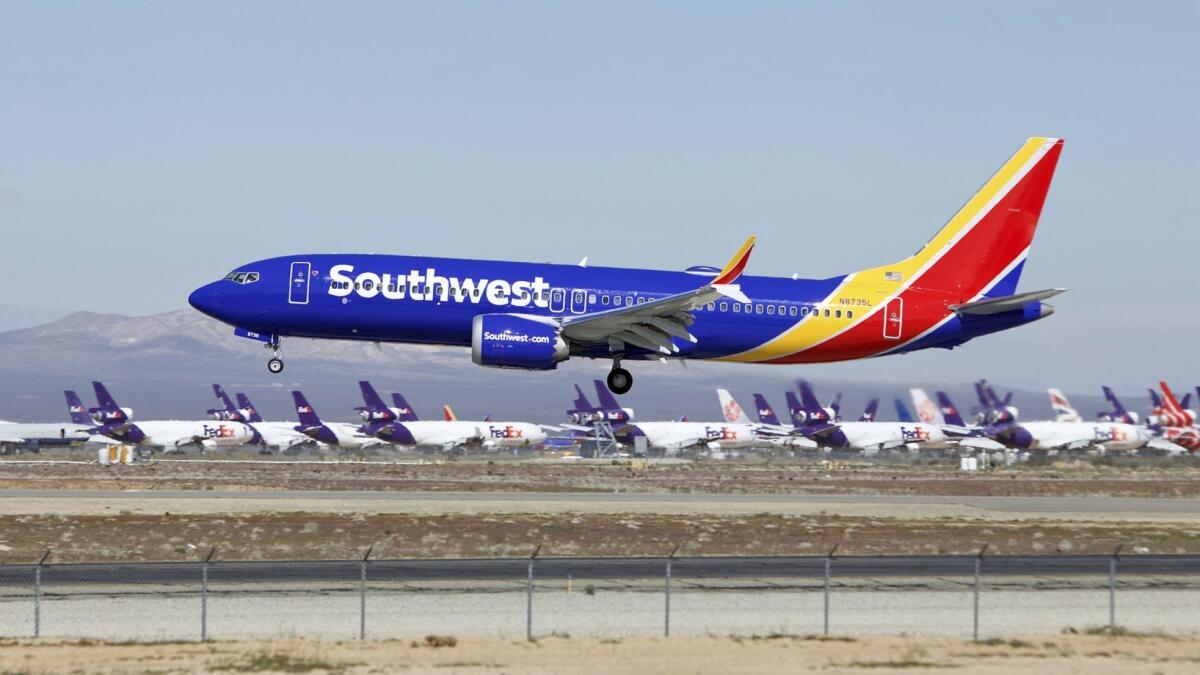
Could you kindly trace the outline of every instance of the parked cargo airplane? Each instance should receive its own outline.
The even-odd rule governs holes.
[[[220,385],[212,384],[214,393],[224,407],[211,409],[206,412],[215,419],[220,420],[241,422],[248,425],[260,435],[263,445],[286,451],[299,446],[317,443],[312,438],[296,429],[296,424],[292,422],[266,422],[244,393],[237,393],[237,406],[233,403]]]
[[[133,421],[131,409],[120,407],[101,382],[92,382],[98,403],[98,407],[87,409],[97,426],[91,429],[92,433],[123,443],[159,447],[167,451],[177,450],[189,445],[198,445],[205,449],[217,446],[232,446],[246,444],[262,444],[262,438],[255,430],[240,422],[232,421],[190,421],[174,420],[152,421]],[[83,408],[82,402],[72,390],[65,393],[73,421],[78,422],[87,419],[86,415],[77,417],[75,410]]]
[[[250,263],[191,293],[189,303],[198,310],[235,327],[235,334],[264,342],[274,353],[267,367],[276,374],[284,367],[277,353],[284,336],[470,346],[477,365],[548,371],[571,356],[612,359],[607,385],[618,394],[630,390],[633,376],[621,366],[624,361],[669,358],[784,364],[842,361],[935,347],[953,348],[979,336],[1022,325],[1051,315],[1052,307],[1042,302],[1063,289],[1016,293],[1017,284],[1062,147],[1059,138],[1032,138],[913,256],[893,263],[821,280],[743,276],[755,239],[751,236],[722,269],[694,268],[681,272],[386,255],[290,255]]]

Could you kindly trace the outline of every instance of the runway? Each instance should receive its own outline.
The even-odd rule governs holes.
[[[365,562],[367,579],[373,582],[420,582],[447,581],[524,582],[528,579],[530,559],[377,560]],[[178,563],[121,563],[44,565],[40,581],[49,587],[57,585],[195,585],[201,578],[202,564],[198,562]],[[236,583],[274,584],[359,582],[364,572],[364,561],[283,561],[225,562],[218,560],[207,567],[209,584]],[[781,557],[685,557],[670,559],[672,577],[678,580],[822,578],[826,560],[824,556]],[[973,576],[976,556],[850,556],[830,559],[831,574],[838,577],[902,577],[911,578]],[[550,558],[533,560],[535,579],[568,579],[641,580],[665,578],[667,558]],[[981,562],[981,573],[990,576],[1085,576],[1108,575],[1112,556],[1051,555],[1047,556],[985,556]],[[1200,575],[1200,555],[1128,555],[1116,560],[1121,575]],[[36,565],[0,565],[0,586],[19,587],[32,584]]]
[[[588,513],[737,514],[772,513],[787,515],[809,515],[825,513],[887,517],[1078,518],[1093,520],[1156,520],[1187,521],[1200,518],[1200,499],[1085,496],[1050,497],[841,494],[752,494],[539,492],[440,492],[324,490],[195,490],[128,491],[114,490],[0,489],[0,515],[96,513],[123,511],[135,513],[242,513],[275,511],[352,512],[429,514],[448,513],[540,513],[573,512]]]

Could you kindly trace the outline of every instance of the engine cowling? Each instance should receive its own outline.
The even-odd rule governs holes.
[[[557,326],[530,318],[509,314],[485,314],[474,317],[472,336],[472,361],[478,365],[492,367],[537,370],[550,370],[569,357],[569,350],[565,340],[561,337]]]

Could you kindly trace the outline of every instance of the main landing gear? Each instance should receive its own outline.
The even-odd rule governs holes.
[[[627,370],[621,367],[619,359],[613,359],[613,367],[607,377],[607,386],[613,393],[619,395],[627,393],[631,389],[633,380],[631,373]]]
[[[273,374],[277,374],[283,371],[284,367],[283,361],[279,358],[280,342],[278,338],[274,342],[266,344],[265,347],[272,350],[272,358],[268,361],[267,366],[268,370]]]

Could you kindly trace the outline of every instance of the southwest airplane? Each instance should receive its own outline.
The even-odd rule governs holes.
[[[1053,308],[1042,302],[1063,289],[1016,293],[1017,285],[1062,147],[1059,138],[1031,138],[913,257],[824,280],[743,276],[755,239],[752,235],[723,268],[697,267],[681,272],[387,255],[291,255],[252,262],[191,293],[189,303],[200,311],[235,327],[235,334],[264,342],[274,353],[267,366],[275,374],[284,367],[277,353],[284,336],[469,346],[476,365],[548,371],[570,357],[607,358],[613,361],[606,383],[614,393],[626,393],[632,386],[632,375],[620,365],[625,361],[670,358],[780,364],[831,362],[907,352],[931,347],[954,348],[976,337],[1023,325],[1051,315]]]

